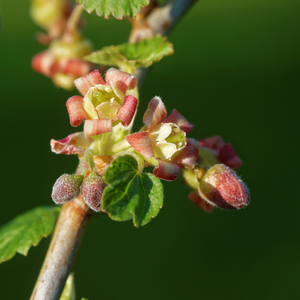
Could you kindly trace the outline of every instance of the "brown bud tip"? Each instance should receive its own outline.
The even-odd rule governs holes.
[[[102,196],[104,189],[106,185],[101,175],[99,174],[95,171],[94,171],[89,174],[89,176],[83,181],[82,188],[82,195],[85,202],[90,208],[97,212],[101,212],[101,204]]]
[[[226,210],[241,209],[248,205],[250,201],[250,196],[248,188],[232,169],[222,164],[217,164],[209,169],[200,180],[199,186],[198,190],[201,197],[211,204],[219,207]]]
[[[80,191],[80,187],[82,183],[84,177],[81,175],[75,175],[63,174],[58,178],[53,187],[52,192],[52,197],[53,201],[57,204],[63,204],[67,202],[72,200],[79,195]]]

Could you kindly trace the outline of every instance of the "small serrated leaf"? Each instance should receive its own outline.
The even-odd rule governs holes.
[[[115,66],[123,69],[125,65],[131,68],[148,67],[154,63],[162,59],[163,57],[168,56],[174,53],[173,45],[167,41],[167,38],[162,36],[158,34],[154,38],[142,40],[135,43],[126,43],[116,46],[103,47],[100,51],[96,51],[85,57],[87,61],[103,65]]]
[[[78,4],[83,4],[84,9],[89,13],[95,10],[97,14],[102,17],[107,18],[112,14],[112,16],[118,19],[123,19],[123,17],[129,17],[133,19],[139,12],[141,8],[149,4],[149,0],[76,0]]]
[[[148,173],[140,173],[138,170],[138,163],[133,157],[129,155],[119,157],[113,161],[106,171],[104,179],[108,184],[104,191],[102,201],[102,209],[106,211],[113,220],[120,221],[128,220],[133,218],[134,225],[137,227],[143,226],[152,220],[158,213],[163,204],[163,186],[159,179],[153,175]]]
[[[10,259],[18,252],[19,253],[26,256],[31,246],[34,245],[34,246],[38,245],[42,237],[47,237],[53,231],[56,220],[60,210],[60,207],[52,207],[38,207],[31,210],[17,217],[1,227],[0,230],[0,263],[1,263]]]

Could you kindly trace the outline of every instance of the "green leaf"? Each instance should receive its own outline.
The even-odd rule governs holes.
[[[123,19],[123,17],[129,17],[133,19],[137,15],[141,8],[149,4],[149,0],[76,0],[78,4],[83,4],[85,10],[89,13],[95,10],[98,15],[103,17],[107,19],[111,13],[114,17],[118,19]]]
[[[163,186],[159,179],[153,175],[148,173],[140,173],[138,170],[138,163],[131,155],[125,155],[117,158],[113,161],[106,171],[104,179],[108,184],[104,191],[102,201],[102,209],[106,211],[113,220],[123,221],[133,218],[134,226],[139,227],[144,225],[151,221],[158,213],[163,204]]]
[[[74,275],[72,272],[68,277],[63,291],[61,295],[60,300],[75,300],[75,290]]]
[[[0,230],[0,263],[8,260],[12,258],[17,252],[26,256],[29,250],[32,245],[36,246],[41,241],[42,237],[46,237],[53,231],[56,220],[60,210],[60,207],[38,207],[31,210],[17,217],[1,227]]]
[[[170,55],[174,53],[173,46],[170,42],[168,42],[166,37],[162,37],[162,36],[158,34],[154,38],[142,40],[135,43],[126,43],[116,46],[103,47],[100,51],[94,52],[88,56],[84,59],[90,62],[104,65],[115,66],[123,69],[127,66],[131,68],[147,67],[160,60],[164,57]]]

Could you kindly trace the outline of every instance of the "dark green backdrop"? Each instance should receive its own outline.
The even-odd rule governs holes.
[[[205,214],[187,199],[188,189],[178,180],[174,183],[164,183],[165,203],[157,218],[143,228],[135,229],[131,221],[120,223],[112,221],[106,216],[92,219],[74,267],[77,298],[86,297],[90,300],[142,299],[146,300],[219,299],[242,300],[265,299],[300,299],[299,283],[300,251],[298,214],[300,210],[298,178],[298,150],[300,38],[300,0],[202,0],[197,3],[178,25],[170,37],[176,53],[154,66],[141,92],[141,101],[136,128],[142,124],[141,119],[149,100],[155,95],[161,96],[169,111],[175,108],[196,125],[191,135],[198,139],[217,134],[222,135],[226,142],[231,142],[245,164],[237,171],[250,187],[252,199],[250,206],[243,211],[229,212],[217,210],[210,215]],[[3,24],[0,32],[1,142],[1,215],[0,224],[4,224],[16,215],[36,206],[53,204],[50,195],[52,185],[60,174],[73,172],[77,162],[77,157],[57,155],[50,152],[49,142],[51,138],[60,139],[75,131],[70,125],[65,104],[68,97],[77,93],[54,88],[50,80],[30,70],[31,57],[44,48],[34,40],[34,33],[40,29],[28,18],[29,1],[7,1],[1,3]],[[29,298],[45,255],[50,238],[46,238],[37,247],[30,250],[27,258],[17,254],[11,261],[0,264],[0,298],[18,300]],[[107,20],[86,13],[86,36],[94,40],[95,50],[106,45],[123,43],[128,39],[129,21]]]

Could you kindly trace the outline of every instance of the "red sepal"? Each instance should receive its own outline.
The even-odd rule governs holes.
[[[86,137],[90,137],[104,133],[113,131],[112,130],[112,120],[99,119],[96,119],[92,120],[85,120],[84,127],[84,133]]]
[[[198,155],[199,143],[195,139],[191,138],[187,138],[187,143],[186,145],[173,160],[174,162],[182,164],[189,168],[194,168]]]
[[[154,157],[154,153],[153,150],[149,136],[148,132],[139,132],[126,136],[126,139],[130,145],[134,148],[141,154],[146,158],[149,158],[147,159]]]
[[[177,164],[167,161],[165,161],[157,159],[159,165],[158,167],[154,169],[153,174],[155,176],[158,178],[169,181],[172,181],[176,179],[179,174],[181,169],[180,168]]]
[[[135,114],[138,102],[138,101],[134,96],[130,95],[126,96],[122,105],[120,109],[116,118],[120,120],[121,120],[123,126],[129,126]]]
[[[192,130],[194,126],[192,123],[188,122],[186,118],[181,115],[176,109],[174,109],[169,117],[167,117],[164,121],[164,123],[173,123],[177,125],[180,129],[186,132],[187,135],[191,130]]]
[[[96,84],[100,84],[105,85],[105,83],[101,76],[101,75],[98,70],[94,70],[86,75],[75,80],[74,79],[74,83],[76,87],[80,92],[83,96],[85,96],[91,87],[95,86]]]
[[[207,213],[211,213],[213,211],[214,207],[208,203],[203,199],[200,197],[196,191],[192,191],[188,196],[189,199],[193,202],[200,208],[205,212]]]
[[[241,159],[240,159],[230,143],[228,143],[221,146],[221,148],[219,150],[219,158],[220,162],[228,166],[233,169],[235,169],[239,168],[242,164],[242,163]]]
[[[89,119],[83,107],[83,98],[79,96],[73,96],[67,100],[66,104],[70,120],[71,125],[75,127],[80,125],[84,119]]]

